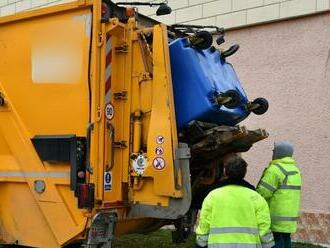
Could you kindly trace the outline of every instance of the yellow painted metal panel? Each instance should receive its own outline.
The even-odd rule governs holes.
[[[85,135],[88,118],[88,64],[90,33],[90,25],[91,13],[89,8],[56,15],[50,15],[17,23],[9,23],[5,25],[0,25],[0,49],[1,53],[0,60],[0,81],[14,105],[20,117],[25,124],[31,136],[38,134],[70,134]]]
[[[11,111],[0,113],[0,133],[9,148],[13,157],[15,157],[15,165],[18,165],[19,170],[13,171],[14,167],[7,171],[5,166],[1,168],[0,173],[4,175],[9,174],[9,177],[19,178],[18,183],[22,182],[23,177],[25,184],[29,191],[24,190],[20,191],[19,189],[14,193],[6,195],[1,195],[1,204],[6,210],[15,196],[23,194],[28,200],[26,203],[26,208],[22,209],[24,216],[17,212],[14,213],[16,218],[15,222],[20,222],[21,226],[29,225],[29,223],[25,223],[30,210],[34,205],[38,206],[37,212],[39,212],[37,218],[42,218],[48,225],[48,231],[51,230],[51,234],[46,234],[55,236],[56,243],[52,244],[50,241],[50,247],[55,247],[66,242],[83,231],[85,227],[86,218],[83,218],[83,211],[76,209],[76,205],[71,205],[69,209],[66,204],[72,204],[73,192],[70,191],[68,177],[60,180],[53,178],[51,173],[62,173],[59,175],[65,175],[61,166],[49,172],[46,167],[42,164],[34,150],[33,146],[27,135],[27,131],[14,108],[10,105]],[[36,242],[39,238],[28,232],[21,231],[17,233],[13,233],[13,238],[22,242],[31,243]],[[56,187],[56,183],[61,183],[65,186],[67,191],[72,195],[71,198],[63,198]],[[45,191],[41,194],[36,192],[34,188],[34,182],[37,180],[43,180],[45,183]],[[80,215],[80,217],[73,218],[77,221],[73,221],[72,215]],[[0,219],[5,218],[6,212],[4,212]],[[6,93],[1,87],[0,91],[6,95]],[[9,103],[11,98],[7,98]],[[65,230],[62,229],[65,225]],[[2,163],[6,161],[0,161]],[[27,194],[30,196],[25,196]]]
[[[41,162],[30,140],[34,135],[41,134],[47,135],[56,134],[75,134],[79,136],[85,136],[89,115],[88,71],[92,13],[90,8],[74,7],[73,4],[62,7],[39,11],[0,20],[0,92],[5,97],[6,105],[0,108],[0,179],[1,203],[0,216],[2,240],[7,243],[16,243],[36,247],[59,247],[76,237],[85,231],[87,219],[85,211],[77,209],[77,200],[74,196],[74,192],[70,190],[70,164],[53,164]],[[35,180],[45,181],[45,189],[43,193],[37,193],[34,187]],[[66,12],[57,12],[62,9],[71,10]]]
[[[169,75],[170,71],[167,67],[169,66],[167,59],[169,57],[164,55],[168,52],[168,47],[167,36],[164,35],[164,27],[160,25],[156,25],[154,28],[153,37],[153,62],[154,70],[153,75],[152,108],[148,136],[148,157],[152,166],[148,167],[147,171],[147,175],[151,175],[154,179],[154,192],[159,195],[164,195],[174,197],[181,197],[181,192],[175,189],[174,155],[175,151],[173,149],[172,131],[175,120],[171,108],[172,98],[168,93],[171,79]],[[163,158],[165,161],[165,167],[161,169],[157,169],[154,163],[157,158],[155,151],[157,147],[162,147],[164,151]],[[157,142],[157,137],[163,137],[163,142]]]
[[[114,93],[125,91],[123,84],[126,71],[125,68],[126,58],[125,54],[117,53],[114,49],[124,43],[125,39],[125,29],[121,27],[117,27],[120,31],[118,32],[114,25],[115,30],[110,31],[109,34],[111,36],[112,50],[112,55],[111,68],[112,72],[111,77],[111,89],[112,97],[109,99],[114,108],[114,115],[112,121],[104,120],[104,122],[110,123],[113,128],[113,140],[110,140],[110,130],[107,131],[104,137],[108,143],[105,147],[105,152],[108,157],[107,164],[109,169],[111,167],[112,177],[112,190],[105,192],[104,197],[104,201],[113,203],[122,202],[123,198],[122,186],[123,178],[123,171],[124,169],[128,170],[128,166],[124,164],[124,156],[128,156],[128,149],[113,148],[112,142],[126,141],[128,145],[128,139],[126,139],[124,131],[124,125],[123,121],[125,117],[124,108],[125,101],[121,100],[115,100],[113,96]],[[104,51],[103,56],[104,60],[106,59],[106,55]]]
[[[152,178],[142,178],[144,179],[140,179],[139,186],[136,187],[137,189],[133,191],[133,194],[134,204],[159,205],[157,206],[168,206],[169,204],[169,197],[159,195],[158,192],[155,192],[154,189],[155,186],[153,181]]]
[[[33,247],[49,247],[51,248],[58,247],[56,239],[53,234],[37,203],[31,194],[30,189],[27,183],[10,183],[0,183],[0,190],[1,200],[0,217],[1,239],[7,243],[15,243],[22,244]]]

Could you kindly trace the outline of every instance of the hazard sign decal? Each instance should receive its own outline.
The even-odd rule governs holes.
[[[109,170],[108,172],[105,172],[104,175],[104,191],[111,191],[112,187],[112,174]]]
[[[156,143],[160,145],[163,144],[165,140],[163,136],[161,135],[160,135],[156,137]]]
[[[156,147],[155,151],[156,155],[160,156],[163,155],[164,151],[165,150],[161,147]]]
[[[165,167],[166,166],[165,161],[164,159],[160,157],[156,157],[153,161],[153,167],[157,170],[163,170]]]

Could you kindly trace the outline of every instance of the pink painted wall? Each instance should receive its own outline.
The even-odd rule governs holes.
[[[235,67],[250,99],[262,96],[267,98],[270,103],[270,109],[264,116],[251,115],[243,124],[250,128],[265,128],[270,134],[270,138],[255,145],[245,157],[249,163],[248,179],[252,182],[256,183],[272,156],[272,145],[275,140],[287,140],[295,144],[295,157],[303,175],[302,208],[303,212],[330,214],[330,17],[327,13],[314,16],[241,29],[227,32],[227,46],[233,43],[241,44],[241,49],[234,55],[228,59]]]

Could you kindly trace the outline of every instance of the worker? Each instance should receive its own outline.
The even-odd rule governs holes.
[[[219,188],[212,191],[206,197],[203,202],[198,226],[196,230],[196,247],[220,248],[246,248],[259,247],[270,248],[274,246],[273,236],[270,230],[270,224],[271,222],[267,202],[255,191],[254,191],[244,179],[247,169],[247,164],[240,156],[232,156],[224,162],[224,172],[225,178]]]
[[[301,174],[299,169],[296,165],[293,157],[293,146],[287,142],[275,142],[273,152],[273,159],[265,170],[261,179],[257,187],[257,191],[265,198],[269,205],[271,217],[271,229],[274,235],[275,243],[275,248],[291,248],[291,234],[296,232],[297,226],[297,221],[300,205],[301,183]]]

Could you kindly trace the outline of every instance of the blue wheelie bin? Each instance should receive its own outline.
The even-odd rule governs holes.
[[[234,126],[246,118],[250,112],[247,107],[248,99],[241,85],[232,65],[226,62],[219,50],[212,47],[208,49],[202,50],[191,47],[187,38],[179,38],[172,41],[169,46],[175,105],[177,125],[179,131],[183,129],[190,121],[195,120],[223,125]]]

